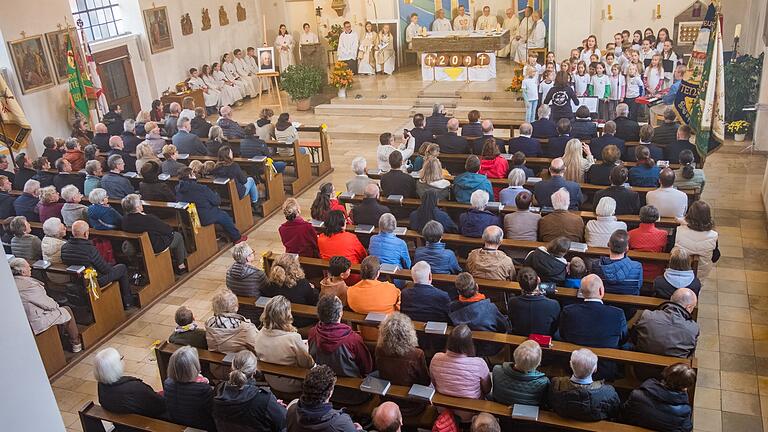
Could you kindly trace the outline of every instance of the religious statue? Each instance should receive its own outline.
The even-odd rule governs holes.
[[[240,2],[238,2],[236,7],[236,11],[237,21],[241,22],[246,20],[246,9],[242,6]]]
[[[191,18],[189,13],[187,13],[181,16],[181,22],[182,34],[185,35],[189,35],[193,33],[193,26]]]
[[[224,26],[229,24],[229,20],[227,14],[227,13],[223,5],[219,7],[219,18],[220,26]]]
[[[203,8],[202,11],[202,26],[201,30],[204,31],[211,29],[211,19],[209,14],[209,10],[207,8]]]

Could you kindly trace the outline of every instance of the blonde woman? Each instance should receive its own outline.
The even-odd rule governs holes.
[[[420,176],[416,186],[417,193],[421,199],[427,190],[433,190],[437,192],[438,200],[448,200],[450,197],[450,182],[444,179],[443,169],[440,160],[436,157],[427,157],[424,161],[424,165],[420,172]]]
[[[155,152],[149,144],[146,141],[139,144],[136,149],[136,168],[137,172],[141,172],[141,170],[144,164],[149,161],[154,161],[160,166],[163,162],[158,158]]]
[[[274,297],[280,295],[285,297],[293,303],[309,305],[316,305],[318,300],[318,292],[310,282],[306,278],[304,272],[301,267],[297,256],[290,254],[284,254],[276,259],[267,277],[267,286],[262,290],[262,294],[268,297]],[[316,321],[311,318],[297,318],[296,325],[301,328],[312,326]]]
[[[588,145],[584,144],[578,139],[572,139],[567,142],[563,158],[565,166],[564,177],[567,180],[582,183],[584,182],[584,174],[595,162],[594,158]],[[584,153],[588,156],[586,158],[582,157]]]
[[[260,318],[262,325],[261,331],[256,336],[255,353],[259,361],[308,369],[314,366],[314,361],[310,355],[307,346],[303,341],[301,336],[293,325],[293,318],[291,314],[291,303],[286,297],[279,295],[269,299]],[[303,381],[271,375],[265,375],[266,380],[276,396],[284,400],[291,400],[300,396]]]
[[[394,40],[388,24],[384,24],[378,38],[378,43],[376,47],[376,71],[378,72],[383,71],[385,74],[390,75],[394,72],[395,66],[395,59]]]
[[[145,125],[151,121],[151,117],[150,112],[141,110],[137,115],[135,119],[134,130],[135,135],[140,137],[145,135],[146,133]]]
[[[375,65],[376,63],[374,53],[375,49],[378,44],[378,34],[373,30],[373,26],[371,22],[365,22],[365,31],[360,41],[358,51],[358,74],[373,75],[375,74]]]

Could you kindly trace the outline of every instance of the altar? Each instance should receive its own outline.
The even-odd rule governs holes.
[[[412,39],[412,49],[420,54],[422,69],[422,80],[427,81],[488,81],[496,77],[496,52],[509,44],[510,40],[510,32],[504,28],[493,31],[443,31],[429,32],[423,31]]]

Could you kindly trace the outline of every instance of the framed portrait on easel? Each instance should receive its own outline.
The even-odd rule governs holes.
[[[258,73],[272,73],[276,71],[274,56],[274,47],[264,47],[262,48],[257,48],[258,68]]]

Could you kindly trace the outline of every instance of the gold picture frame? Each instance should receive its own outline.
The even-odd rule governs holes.
[[[9,51],[18,79],[23,94],[34,92],[46,89],[55,85],[55,81],[54,74],[49,55],[46,49],[43,34],[8,42]]]
[[[167,7],[161,6],[148,9],[142,11],[146,32],[150,47],[151,53],[154,54],[172,49],[174,48],[171,26],[168,16]]]
[[[81,67],[85,67],[84,58],[82,54],[76,29],[73,26],[68,29],[63,29],[51,32],[45,33],[45,38],[51,58],[54,73],[57,80],[58,84],[63,84],[68,82],[69,78],[67,71],[67,55],[66,36],[69,31],[74,51]]]

